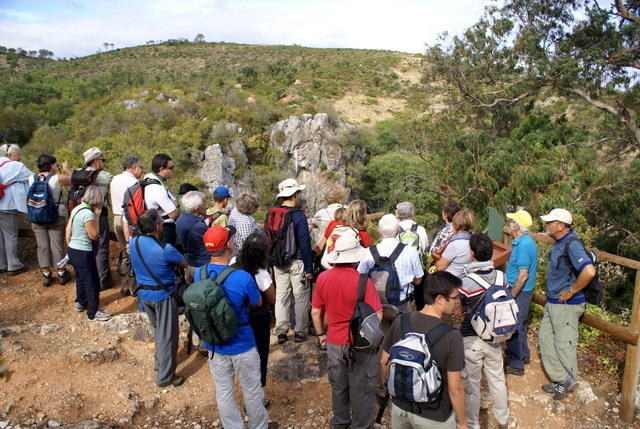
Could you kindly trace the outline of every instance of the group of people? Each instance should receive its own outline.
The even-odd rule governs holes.
[[[274,332],[278,345],[287,342],[292,331],[294,342],[304,342],[311,333],[327,355],[333,407],[332,428],[371,428],[377,403],[382,408],[389,398],[394,349],[409,331],[434,340],[429,346],[443,382],[438,400],[428,404],[408,399],[392,389],[392,428],[478,428],[482,373],[492,395],[494,415],[500,428],[508,426],[509,414],[505,374],[523,376],[530,359],[526,319],[536,281],[538,250],[529,230],[534,220],[524,209],[505,215],[513,238],[511,258],[504,273],[492,265],[493,243],[485,233],[474,233],[474,213],[451,201],[442,207],[443,225],[430,244],[425,228],[417,224],[414,204],[406,201],[397,204],[395,213],[382,216],[378,222],[379,242],[374,244],[368,229],[367,206],[361,199],[346,203],[348,191],[338,185],[326,194],[327,207],[307,218],[303,195],[305,186],[290,178],[280,182],[275,204],[270,208],[263,228],[252,217],[261,204],[258,195],[248,192],[235,198],[225,186],[215,188],[209,209],[206,194],[185,183],[176,197],[166,186],[176,167],[169,154],[154,155],[148,175],[138,157],[125,157],[122,172],[114,177],[104,170],[106,153],[95,147],[84,152],[83,171],[92,172],[78,204],[67,214],[61,187],[73,185],[75,174],[49,154],[40,155],[36,175],[20,162],[20,149],[14,145],[0,146],[0,176],[4,193],[0,198],[0,269],[14,275],[27,269],[18,259],[16,250],[18,213],[26,213],[28,187],[36,180],[46,180],[60,217],[50,224],[33,224],[44,286],[50,286],[55,271],[62,285],[72,277],[65,268],[65,252],[76,274],[75,310],[87,313],[88,320],[105,321],[112,317],[99,307],[99,291],[112,283],[108,252],[109,224],[106,213],[109,200],[113,211],[113,227],[120,246],[127,251],[136,278],[138,302],[155,328],[155,365],[157,386],[180,386],[186,380],[176,373],[177,362],[180,279],[189,283],[222,275],[225,295],[237,317],[237,333],[222,344],[201,344],[215,382],[218,411],[224,428],[242,428],[244,423],[234,397],[234,376],[238,377],[250,428],[267,428],[269,400],[264,396],[272,321],[270,307],[275,306]],[[538,337],[541,359],[551,382],[541,387],[559,401],[576,388],[578,321],[586,305],[582,290],[596,274],[593,263],[573,231],[571,213],[561,208],[541,217],[548,234],[556,240],[550,256],[547,275],[547,301]],[[470,321],[489,284],[507,287],[517,303],[517,329],[504,346],[481,339]],[[358,302],[366,303],[378,317],[384,336],[380,346],[365,350],[354,349],[350,321]],[[122,211],[127,191],[143,179],[145,211],[138,216],[135,234]],[[397,288],[392,291],[381,289],[379,273],[396,278]],[[457,329],[450,328],[452,314],[462,320]]]

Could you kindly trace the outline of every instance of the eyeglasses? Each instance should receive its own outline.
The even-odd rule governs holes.
[[[172,166],[167,166],[166,169],[171,169],[171,170],[175,169],[175,165],[170,165]]]
[[[458,294],[454,296],[449,296],[448,295],[447,300],[452,300],[461,301],[461,294]]]

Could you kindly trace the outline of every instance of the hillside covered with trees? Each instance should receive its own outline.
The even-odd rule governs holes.
[[[41,55],[0,48],[0,140],[23,145],[27,163],[44,150],[78,167],[83,149],[96,145],[117,155],[108,158],[108,169],[119,171],[120,154],[140,154],[147,162],[156,151],[167,151],[175,157],[179,173],[174,185],[195,176],[201,151],[210,144],[228,145],[232,138],[224,124],[240,124],[256,186],[263,176],[278,180],[277,157],[268,141],[272,124],[293,114],[327,112],[359,127],[344,137],[344,144],[365,147],[367,155],[364,164],[352,170],[353,196],[367,200],[371,211],[387,211],[403,198],[416,202],[420,221],[428,227],[439,223],[439,210],[445,199],[457,199],[483,217],[489,205],[504,211],[507,206],[523,206],[536,215],[562,205],[578,214],[578,227],[593,246],[631,258],[640,259],[640,134],[638,72],[640,65],[640,2],[617,0],[604,8],[594,1],[560,0],[508,0],[500,7],[490,7],[480,21],[458,37],[442,36],[441,43],[427,48],[423,56],[395,52],[342,49],[316,49],[293,46],[256,46],[206,42],[200,33],[193,42],[176,40],[123,49],[113,49],[83,58],[54,60],[46,48]],[[627,273],[619,272],[610,280],[608,294],[621,304],[629,303],[632,293]]]

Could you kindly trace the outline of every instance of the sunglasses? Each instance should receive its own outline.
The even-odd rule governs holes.
[[[175,169],[175,165],[171,165],[171,166],[166,167],[166,169],[171,169],[171,170]]]

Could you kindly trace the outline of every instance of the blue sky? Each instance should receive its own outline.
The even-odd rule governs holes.
[[[143,44],[150,40],[166,40],[172,38],[186,38],[191,40],[200,32],[207,41],[221,41],[241,43],[298,45],[314,47],[385,49],[409,52],[424,52],[425,43],[435,43],[437,35],[445,31],[459,33],[477,21],[486,5],[494,3],[489,0],[460,0],[454,1],[430,0],[163,0],[0,0],[0,45],[29,50],[44,48],[53,51],[56,57],[69,57],[89,55],[103,49],[103,42],[113,43],[116,48]]]

